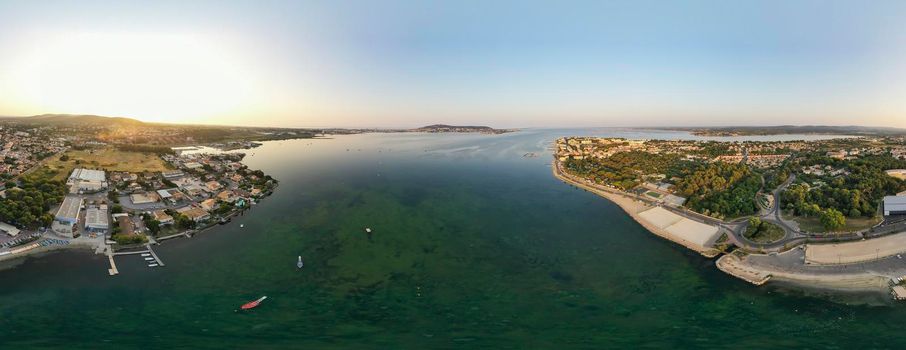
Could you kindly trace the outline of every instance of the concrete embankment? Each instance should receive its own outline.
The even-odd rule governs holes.
[[[761,285],[770,281],[786,282],[807,287],[843,291],[889,291],[890,277],[879,273],[865,270],[859,271],[848,271],[844,270],[832,271],[827,268],[817,268],[813,271],[804,270],[812,267],[802,266],[767,265],[763,263],[754,263],[750,260],[756,258],[763,259],[770,256],[760,254],[750,255],[741,258],[732,253],[724,256],[717,260],[717,267],[726,273],[756,285]]]
[[[555,161],[552,165],[552,172],[554,176],[562,181],[603,197],[618,205],[637,222],[645,228],[656,235],[695,251],[707,257],[712,258],[720,254],[719,250],[691,241],[691,237],[699,236],[697,232],[681,232],[685,229],[691,227],[696,229],[700,228],[710,230],[705,224],[696,225],[678,221],[685,220],[693,221],[687,218],[683,218],[678,215],[641,201],[626,194],[622,194],[616,191],[595,187],[562,173]],[[672,222],[662,225],[645,219],[639,214],[657,208],[659,216],[666,215],[660,211],[676,217]],[[685,239],[682,234],[690,235],[690,239]],[[681,231],[671,233],[671,228]],[[717,227],[713,231],[717,233]]]
[[[794,273],[775,273],[772,274],[774,280],[787,282],[813,288],[820,288],[832,290],[847,291],[875,291],[886,292],[890,290],[889,281],[889,277],[875,275],[868,273],[842,274],[825,275]]]
[[[740,258],[731,254],[723,256],[717,260],[716,265],[722,271],[726,273],[755,285],[762,285],[768,281],[772,276],[771,274],[748,266],[742,262]]]

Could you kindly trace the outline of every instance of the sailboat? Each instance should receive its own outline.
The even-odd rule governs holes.
[[[300,270],[304,265],[304,262],[303,264],[302,258],[300,255],[298,258],[297,266]]]

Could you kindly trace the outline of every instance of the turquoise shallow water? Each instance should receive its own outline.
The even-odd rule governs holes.
[[[906,308],[878,295],[842,295],[797,291],[775,286],[756,288],[719,272],[711,261],[651,235],[610,202],[557,181],[550,175],[548,142],[558,136],[580,133],[572,130],[532,130],[506,135],[443,135],[389,134],[343,136],[333,139],[272,142],[252,151],[245,162],[282,180],[278,191],[242,218],[191,239],[174,240],[156,249],[167,267],[149,270],[138,256],[118,258],[120,276],[107,276],[105,259],[87,252],[65,252],[29,259],[14,269],[0,270],[0,348],[503,348],[774,348],[784,346],[811,348],[901,348],[905,343]],[[253,312],[233,312],[240,304],[265,294],[270,298]],[[623,135],[631,131],[599,130],[592,133]],[[305,270],[294,267],[298,254],[305,258]],[[362,230],[366,225],[376,230],[370,240]],[[522,157],[528,151],[540,154],[538,158]],[[685,137],[678,133],[658,137]]]

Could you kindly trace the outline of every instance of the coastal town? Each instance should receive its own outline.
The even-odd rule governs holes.
[[[90,115],[41,115],[29,117],[0,118],[0,154],[3,158],[0,186],[0,261],[15,259],[56,249],[73,248],[90,249],[109,258],[111,275],[117,274],[114,256],[141,254],[151,268],[163,266],[163,261],[153,252],[153,246],[170,239],[191,236],[213,226],[229,223],[233,216],[242,214],[270,194],[277,187],[277,180],[259,170],[250,169],[242,163],[246,150],[261,146],[263,141],[316,138],[323,135],[374,132],[467,133],[498,134],[513,131],[480,126],[433,125],[415,129],[306,129],[150,124],[127,118],[114,118]]]
[[[562,181],[610,199],[651,232],[710,258],[717,258],[716,267],[729,274],[758,286],[772,280],[788,282],[808,287],[844,290],[878,290],[891,293],[895,299],[906,299],[906,195],[906,137],[878,136],[805,141],[761,141],[632,140],[619,138],[567,137],[555,141],[553,172]]]
[[[74,127],[5,125],[0,130],[4,158],[3,186],[0,192],[0,260],[20,258],[27,255],[62,248],[85,248],[110,257],[110,275],[118,274],[113,257],[122,254],[143,253],[150,267],[164,266],[150,247],[170,238],[189,237],[217,224],[227,224],[233,216],[241,214],[272,193],[278,181],[258,170],[252,170],[242,163],[245,154],[238,151],[223,151],[257,147],[259,143],[246,140],[228,141],[196,147],[179,147],[139,146],[108,143],[98,136],[107,133],[66,134]]]

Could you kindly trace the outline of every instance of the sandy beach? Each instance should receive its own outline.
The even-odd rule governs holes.
[[[561,173],[555,160],[552,164],[552,171],[555,177],[567,183],[591,192],[607,199],[616,204],[628,214],[637,222],[648,230],[656,235],[695,251],[709,258],[715,257],[720,254],[719,250],[701,245],[684,239],[653,223],[641,217],[639,214],[656,207],[623,194],[620,194],[614,190],[610,191],[593,187],[581,181],[575,180],[566,175]]]

